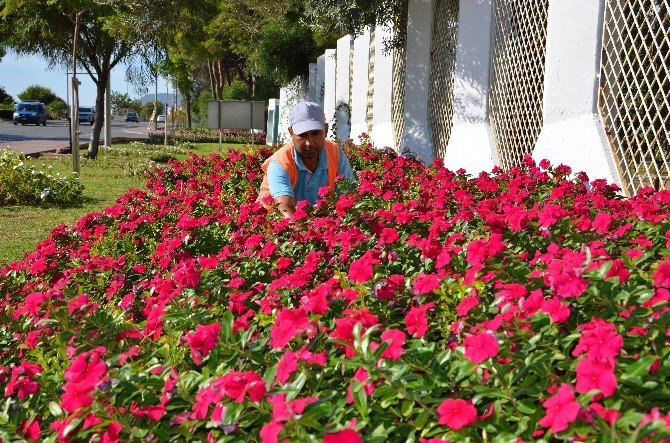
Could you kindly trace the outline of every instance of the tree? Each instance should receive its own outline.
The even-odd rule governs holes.
[[[6,54],[6,50],[2,47],[0,47],[0,61],[1,63],[2,59]]]
[[[8,94],[2,86],[0,86],[0,104],[12,104],[14,100],[12,96]]]
[[[134,51],[133,43],[116,35],[110,26],[122,11],[121,6],[115,6],[92,0],[66,0],[57,2],[50,0],[0,0],[0,40],[20,54],[41,54],[53,65],[67,66],[72,57],[73,39],[77,44],[76,56],[78,61],[96,85],[96,118],[93,128],[88,156],[94,159],[97,155],[104,115],[104,95],[111,71],[122,60],[133,55]],[[76,29],[77,18],[80,18],[80,25]],[[73,35],[78,28],[78,34]]]
[[[38,100],[46,105],[48,105],[57,100],[64,101],[58,97],[52,90],[46,87],[38,85],[30,85],[22,92],[17,95],[22,100]]]

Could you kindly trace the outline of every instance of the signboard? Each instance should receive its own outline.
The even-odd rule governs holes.
[[[244,101],[212,100],[208,102],[208,125],[209,129],[251,129],[264,130],[266,125],[265,114],[265,101]]]

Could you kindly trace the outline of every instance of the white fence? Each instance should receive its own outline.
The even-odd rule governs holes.
[[[574,171],[585,171],[591,179],[602,178],[620,185],[629,196],[644,186],[670,188],[670,0],[409,0],[405,47],[386,51],[383,42],[392,38],[393,29],[381,24],[358,35],[345,37],[310,66],[308,84],[282,90],[282,97],[306,97],[325,105],[327,118],[335,127],[332,137],[357,140],[366,132],[375,146],[410,151],[428,161],[439,155],[450,169],[464,168],[472,174],[490,170],[496,165],[508,168],[519,165],[525,155],[571,166]],[[282,116],[289,101],[281,100]]]

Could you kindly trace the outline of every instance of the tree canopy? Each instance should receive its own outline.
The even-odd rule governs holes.
[[[57,100],[64,101],[56,95],[52,90],[46,87],[39,85],[29,85],[25,90],[18,94],[18,97],[22,100],[38,100],[46,105],[47,105]]]

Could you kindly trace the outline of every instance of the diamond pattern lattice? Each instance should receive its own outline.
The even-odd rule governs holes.
[[[599,105],[605,128],[627,195],[635,195],[642,187],[670,188],[670,0],[607,0],[603,43]]]
[[[396,44],[393,48],[392,88],[392,107],[391,111],[394,135],[395,149],[399,154],[401,150],[402,136],[404,128],[404,107],[405,85],[406,47],[407,11],[406,11],[394,26],[394,33],[402,33],[404,37],[402,41],[402,45]]]
[[[367,133],[370,134],[373,126],[373,112],[374,90],[374,79],[375,55],[376,51],[375,46],[375,33],[376,27],[372,26],[370,30],[369,58],[368,71],[368,89],[367,98],[366,117]]]
[[[493,133],[503,168],[507,169],[521,164],[524,157],[532,152],[543,123],[542,114],[548,7],[548,0],[494,0],[492,57],[491,62],[490,116]]]
[[[429,91],[429,121],[433,143],[433,150],[435,157],[444,157],[452,128],[453,105],[453,85],[457,40],[459,0],[436,0],[433,4],[433,17],[431,49]]]

